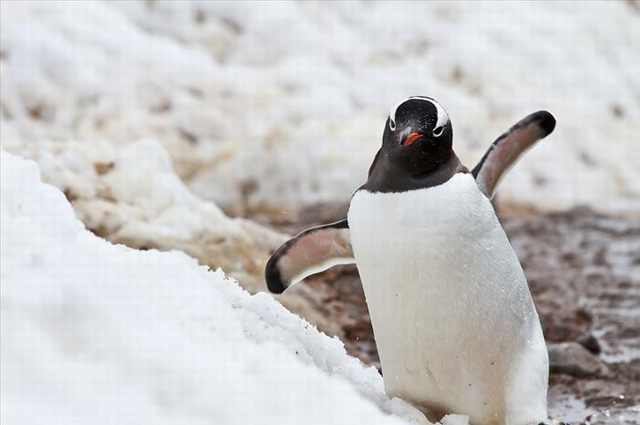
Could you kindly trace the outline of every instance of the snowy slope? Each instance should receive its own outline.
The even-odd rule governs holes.
[[[275,232],[247,219],[227,217],[214,203],[196,197],[176,175],[167,153],[160,144],[151,140],[143,140],[132,144],[116,145],[101,140],[90,143],[68,142],[42,142],[24,146],[23,153],[38,162],[44,180],[60,189],[71,203],[77,216],[90,231],[112,242],[140,249],[177,250],[182,251],[213,269],[221,268],[250,292],[265,291],[264,269],[270,254],[290,237]],[[288,310],[298,314],[331,335],[341,335],[341,329],[321,312],[314,308],[307,296],[298,291],[277,297]]]
[[[383,394],[382,381],[374,368],[364,369],[358,361],[347,356],[339,340],[328,338],[288,312],[267,295],[250,296],[232,282],[226,281],[222,271],[211,272],[182,253],[143,252],[108,243],[83,229],[61,191],[41,183],[36,164],[1,153],[1,336],[1,422],[6,425],[63,423],[68,424],[139,424],[143,423],[216,424],[321,424],[372,423],[381,424],[422,423],[419,414],[398,400],[390,400]]]
[[[558,130],[520,163],[501,187],[502,199],[534,203],[547,209],[586,204],[605,210],[637,210],[640,206],[640,149],[636,139],[640,131],[640,24],[640,14],[630,2],[511,2],[408,2],[272,3],[173,1],[122,2],[2,2],[0,48],[2,143],[13,152],[22,152],[24,145],[44,140],[125,143],[148,137],[158,139],[168,150],[180,175],[201,195],[225,207],[275,209],[320,201],[344,201],[362,180],[378,144],[389,106],[406,95],[425,94],[439,98],[453,119],[456,148],[466,164],[472,166],[495,136],[534,109],[549,109],[558,117]]]
[[[229,218],[213,203],[204,201],[193,194],[175,174],[167,153],[159,143],[149,140],[144,141],[119,146],[103,141],[88,143],[60,142],[43,142],[26,146],[23,152],[38,163],[45,180],[59,188],[71,202],[77,215],[88,229],[112,242],[136,248],[183,251],[214,269],[219,267],[241,282],[244,288],[254,292],[264,288],[263,269],[272,251],[288,238],[240,218]]]

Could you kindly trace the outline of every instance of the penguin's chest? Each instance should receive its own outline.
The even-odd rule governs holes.
[[[401,313],[409,320],[438,320],[451,319],[451,312],[470,301],[485,289],[486,278],[495,268],[495,260],[504,263],[506,250],[506,260],[517,262],[488,200],[481,195],[470,175],[460,175],[441,186],[398,193],[371,193],[359,190],[353,197],[348,216],[354,252],[369,302],[382,301],[383,311],[392,310],[394,315]],[[496,248],[503,257],[496,258]],[[404,306],[401,312],[396,308],[400,306]]]
[[[386,389],[392,394],[418,403],[429,402],[432,408],[480,406],[480,411],[495,409],[496,389],[504,386],[507,372],[504,368],[520,341],[528,336],[522,329],[530,316],[535,314],[523,273],[489,202],[479,191],[472,177],[467,174],[458,174],[445,184],[436,187],[399,193],[373,193],[358,191],[352,199],[348,216],[354,253],[368,304],[382,366]]]

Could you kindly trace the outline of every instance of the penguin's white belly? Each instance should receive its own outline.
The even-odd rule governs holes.
[[[547,352],[538,317],[522,269],[488,200],[480,192],[471,174],[457,174],[445,184],[431,188],[398,193],[371,193],[361,190],[352,199],[348,216],[353,249],[365,292],[380,357],[387,392],[438,413],[457,413],[469,415],[472,424],[524,425],[546,419],[546,394],[548,374]]]

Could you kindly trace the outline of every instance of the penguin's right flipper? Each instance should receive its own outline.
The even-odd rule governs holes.
[[[525,117],[496,139],[477,165],[472,171],[474,177],[480,189],[488,198],[492,198],[496,188],[503,174],[510,169],[522,154],[539,140],[545,137],[554,130],[556,121],[552,114],[546,111],[539,111]]]
[[[336,265],[345,264],[350,264],[355,262],[350,241],[348,224],[346,218],[339,221],[324,225],[313,227],[305,230],[286,242],[274,252],[267,263],[265,270],[265,277],[269,290],[274,293],[281,293],[294,284],[313,274],[318,273]]]

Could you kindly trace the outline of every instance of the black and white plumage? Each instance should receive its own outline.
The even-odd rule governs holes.
[[[349,236],[347,220],[345,219],[336,222],[310,228],[303,231],[277,249],[270,258],[266,266],[265,273],[266,280],[269,290],[274,293],[282,293],[291,285],[296,283],[313,274],[318,273],[336,265],[353,263],[354,259]]]
[[[429,97],[410,97],[393,108],[386,123],[381,147],[372,163],[367,181],[352,196],[347,219],[303,232],[281,247],[270,260],[266,270],[267,283],[272,291],[281,292],[301,277],[339,263],[355,262],[360,272],[380,357],[387,394],[410,401],[436,420],[445,413],[467,414],[474,425],[496,424],[525,425],[545,420],[548,370],[547,352],[538,317],[521,266],[494,212],[490,200],[502,176],[524,151],[553,130],[556,122],[552,115],[543,111],[529,115],[496,140],[477,166],[470,173],[459,161],[452,148],[453,129],[448,114],[438,102]]]

